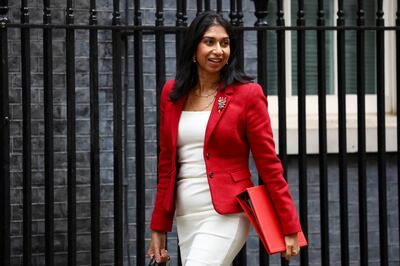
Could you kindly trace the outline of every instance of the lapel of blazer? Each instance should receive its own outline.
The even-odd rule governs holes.
[[[204,148],[206,148],[209,140],[216,126],[221,119],[229,105],[233,92],[233,85],[231,85],[227,87],[222,91],[218,91],[216,98],[211,111],[206,130],[204,142]],[[220,101],[221,103],[218,102]]]

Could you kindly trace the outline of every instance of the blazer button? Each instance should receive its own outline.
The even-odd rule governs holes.
[[[209,160],[210,158],[210,154],[208,153],[206,153],[206,159]]]
[[[210,178],[213,178],[214,177],[214,173],[212,172],[210,172],[209,175]]]

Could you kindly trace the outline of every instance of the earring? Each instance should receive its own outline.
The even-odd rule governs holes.
[[[193,56],[192,59],[192,60],[195,64],[197,61],[195,56]]]

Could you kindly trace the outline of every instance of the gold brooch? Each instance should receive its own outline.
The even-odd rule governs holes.
[[[221,112],[223,108],[224,108],[226,104],[226,99],[227,101],[226,97],[219,97],[218,100],[218,111]]]

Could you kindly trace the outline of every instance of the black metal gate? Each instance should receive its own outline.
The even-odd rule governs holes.
[[[21,0],[20,22],[9,21],[9,1],[0,0],[0,191],[0,208],[2,215],[0,222],[0,265],[9,265],[13,263],[11,259],[11,229],[10,147],[11,114],[9,107],[9,70],[10,66],[8,41],[11,30],[20,32],[21,50],[22,123],[23,207],[23,234],[22,265],[32,265],[32,169],[31,87],[32,83],[30,38],[32,30],[41,30],[43,35],[43,76],[44,134],[45,252],[45,265],[56,265],[54,254],[54,170],[57,166],[54,162],[54,130],[53,35],[55,29],[65,30],[66,113],[67,157],[67,175],[68,221],[67,225],[68,265],[77,265],[77,227],[76,204],[77,166],[76,85],[76,31],[83,30],[89,32],[90,62],[87,70],[90,74],[90,132],[88,136],[90,143],[90,199],[91,265],[101,265],[100,218],[100,192],[99,66],[99,31],[112,32],[113,159],[113,218],[114,264],[122,265],[124,261],[124,163],[125,134],[123,90],[129,80],[127,76],[127,61],[133,56],[133,85],[135,89],[135,140],[136,202],[136,265],[145,265],[145,227],[146,223],[145,200],[145,110],[143,80],[143,36],[150,35],[155,37],[155,70],[157,103],[161,88],[166,80],[166,35],[175,36],[176,55],[179,55],[183,35],[187,25],[187,1],[176,0],[176,26],[164,26],[164,2],[160,0],[155,1],[155,26],[142,26],[141,0],[133,1],[133,25],[121,21],[120,0],[113,0],[112,25],[99,25],[95,0],[91,0],[88,9],[88,24],[74,22],[74,1],[68,0],[65,12],[65,24],[52,24],[52,8],[49,0],[43,0],[43,23],[31,23],[27,0]],[[286,104],[286,57],[285,32],[292,31],[297,37],[297,53],[298,141],[299,210],[302,224],[306,235],[308,231],[306,99],[306,31],[316,32],[317,62],[318,106],[320,221],[321,244],[319,254],[321,265],[330,265],[328,195],[328,154],[326,110],[327,82],[326,33],[332,31],[336,32],[337,55],[338,119],[339,145],[338,160],[340,192],[340,248],[342,265],[349,265],[349,215],[347,195],[348,187],[347,164],[348,158],[346,130],[346,60],[355,60],[357,68],[358,177],[359,209],[359,256],[361,265],[368,265],[367,190],[367,169],[365,85],[365,33],[369,31],[375,32],[376,52],[377,136],[377,151],[379,190],[379,253],[381,265],[389,265],[388,234],[387,230],[388,218],[387,201],[385,123],[385,31],[396,31],[396,52],[400,47],[400,0],[398,4],[396,26],[385,26],[382,0],[376,1],[376,25],[365,26],[364,0],[357,1],[357,26],[345,26],[343,0],[338,0],[336,26],[326,26],[324,7],[329,1],[319,0],[316,17],[316,26],[306,26],[304,1],[298,1],[296,26],[285,26],[283,0],[276,0],[277,15],[268,13],[268,1],[254,1],[256,21],[255,26],[244,26],[241,0],[231,0],[229,12],[225,10],[238,35],[240,56],[240,63],[244,66],[244,32],[257,32],[257,78],[262,87],[267,89],[267,78],[270,74],[266,58],[269,46],[268,33],[276,34],[277,58],[276,64],[279,114],[279,140],[287,138]],[[357,58],[345,58],[345,37],[347,32],[356,32]],[[197,12],[213,9],[223,13],[223,1],[217,0],[215,8],[211,7],[211,1],[196,1]],[[286,170],[288,162],[287,141],[279,141],[279,155]],[[247,265],[246,246],[235,260],[234,265]],[[301,265],[309,265],[309,252],[306,248],[301,254]],[[259,265],[268,265],[268,257],[261,247]],[[128,50],[128,38],[133,34],[133,55]],[[396,56],[396,73],[399,77],[400,59]],[[271,17],[276,18],[276,26],[269,25],[267,21]],[[398,92],[396,103],[398,114],[400,97]],[[397,134],[397,152],[400,144],[400,134]],[[400,87],[400,79],[396,80],[397,93]],[[132,4],[127,0],[126,7]],[[397,115],[397,126],[400,121]]]

